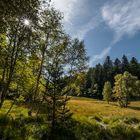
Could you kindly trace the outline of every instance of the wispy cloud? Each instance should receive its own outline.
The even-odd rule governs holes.
[[[100,53],[95,55],[90,59],[89,66],[91,66],[96,62],[99,60],[102,60],[106,55],[107,57],[107,55],[110,51],[112,48],[112,46],[110,46],[106,48]]]
[[[81,40],[85,39],[84,38],[90,30],[92,30],[99,25],[99,19],[95,10],[89,9],[88,4],[89,4],[87,0],[52,0],[52,3],[56,9],[57,9],[64,14],[64,17],[63,21],[65,29],[71,36],[73,38],[77,37],[78,38]],[[92,3],[93,5],[93,2]]]
[[[133,37],[140,29],[140,0],[115,0],[111,3],[112,2],[105,3],[103,7],[101,9],[101,13],[103,21],[111,28],[114,33],[114,38],[110,46],[106,48],[100,53],[91,58],[90,65],[93,65],[94,63],[95,62],[102,59],[108,55],[115,43],[116,43],[121,40],[123,36]]]
[[[83,40],[88,33],[88,32],[96,28],[99,24],[103,22],[107,24],[114,33],[114,37],[110,45],[101,52],[101,53],[97,54],[91,58],[90,64],[92,64],[99,60],[103,59],[104,57],[108,55],[115,43],[116,43],[121,40],[123,36],[126,36],[131,37],[134,35],[139,31],[140,27],[140,0],[107,0],[107,2],[101,4],[97,7],[94,5],[96,1],[96,0],[91,1],[87,0],[52,0],[53,5],[54,4],[55,8],[61,11],[64,15],[64,19],[63,21],[66,32],[67,32],[73,37],[77,37],[82,40],[82,38]]]
[[[68,22],[67,23],[71,21],[74,16],[75,12],[74,14],[75,11],[77,14],[77,10],[76,6],[79,5],[78,1],[80,0],[52,0],[51,3],[55,8],[64,14],[64,22]]]
[[[84,26],[80,26],[77,30],[74,36],[75,37],[77,37],[82,40],[83,38],[84,40],[84,38],[88,32],[94,29],[100,24],[101,20],[97,17],[92,17],[94,18],[90,19],[88,23],[83,25]]]
[[[115,33],[114,39],[114,43],[118,42],[124,35],[126,35],[130,37],[136,34],[140,29],[140,0],[122,0],[124,1],[118,0],[120,1],[115,1],[111,3],[107,3],[102,7],[101,11],[103,19],[106,23]]]

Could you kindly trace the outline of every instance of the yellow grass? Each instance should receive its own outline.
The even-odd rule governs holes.
[[[117,103],[111,102],[110,104],[106,104],[108,103],[104,101],[101,101],[93,99],[80,97],[71,97],[73,98],[69,101],[68,105],[70,109],[73,114],[73,117],[81,120],[89,118],[95,115],[98,115],[104,117],[133,117],[140,118],[140,101],[135,101],[131,102],[131,104],[127,107],[129,108],[119,108],[121,107],[117,106]],[[10,113],[13,117],[18,116],[22,114],[25,116],[28,116],[28,108],[23,107],[25,106],[20,106],[14,105]],[[12,102],[8,100],[6,100],[1,110],[0,109],[0,114],[5,114],[8,110],[9,109]]]
[[[117,106],[117,103],[111,102],[109,105],[108,103],[104,101],[100,101],[98,100],[85,98],[77,97],[72,97],[72,99],[70,100],[68,105],[71,111],[72,112],[74,113],[73,117],[75,117],[79,119],[87,118],[87,117],[89,118],[95,115],[95,114],[98,115],[105,117],[133,117],[140,118],[140,101],[136,101],[132,102],[131,103],[128,107],[129,108],[119,108],[121,107]]]

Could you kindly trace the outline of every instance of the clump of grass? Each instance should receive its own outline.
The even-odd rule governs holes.
[[[140,123],[140,120],[138,118],[132,117],[128,117],[124,119],[124,123],[129,124],[136,124]]]
[[[110,118],[109,124],[112,126],[115,124],[120,124],[121,122],[121,118],[115,117],[111,117],[113,118]]]
[[[140,130],[140,123],[137,127],[138,130]]]
[[[102,120],[102,116],[98,115],[99,114],[93,114],[95,115],[88,117],[92,120],[96,120],[94,121],[101,122]]]
[[[121,140],[125,139],[130,140],[140,138],[140,132],[137,130],[131,127],[120,124],[114,123],[112,127],[111,125],[110,131],[112,135],[112,137],[117,138],[119,138]]]
[[[1,115],[0,116],[0,139],[8,139],[13,140],[11,139],[18,140],[22,140],[29,139],[29,137],[34,139],[35,140],[39,140],[43,134],[47,129],[48,125],[45,124],[44,119],[43,117],[26,117],[22,115],[21,115],[18,117],[14,118],[9,116]]]
[[[105,124],[109,124],[110,122],[110,118],[106,118],[106,117],[102,119],[102,122]]]

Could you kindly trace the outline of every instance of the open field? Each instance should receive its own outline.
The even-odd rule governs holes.
[[[110,140],[114,139],[119,140],[125,140],[123,139],[129,140],[133,139],[140,140],[140,101],[136,101],[131,103],[127,108],[121,108],[117,106],[117,104],[112,102],[108,105],[106,102],[93,99],[78,97],[72,97],[68,104],[70,109],[73,114],[71,121],[65,127],[60,129],[63,130],[58,133],[56,133],[56,137],[58,137],[58,140],[64,138],[64,140],[74,138],[77,140],[89,140],[96,139],[94,140],[106,139]],[[46,131],[49,131],[47,122],[45,117],[41,115],[42,116],[36,116],[34,112],[32,117],[28,117],[28,108],[22,105],[14,105],[8,117],[8,118],[4,116],[10,107],[12,101],[6,100],[3,107],[0,111],[0,136],[8,138],[20,139],[22,135],[22,137],[26,139],[39,140]],[[59,133],[62,132],[62,134]]]
[[[72,98],[69,102],[69,104],[68,104],[71,111],[71,112],[75,113],[73,115],[73,117],[80,119],[84,119],[89,118],[95,115],[97,115],[105,117],[133,117],[140,118],[140,101],[137,101],[131,102],[128,108],[119,108],[121,107],[117,106],[117,103],[113,102],[112,101],[109,105],[107,102],[103,101],[101,101],[93,99],[86,98],[80,97],[72,97]]]
[[[140,118],[140,101],[135,101],[131,102],[128,108],[119,108],[121,107],[117,106],[117,103],[111,101],[109,105],[107,102],[93,99],[81,97],[72,97],[68,104],[68,105],[70,109],[73,114],[73,116],[80,119],[80,118],[91,117],[95,115],[97,115],[105,117],[133,117]],[[23,114],[24,116],[28,116],[28,108],[21,106],[14,105],[10,113],[13,116]],[[0,114],[6,113],[10,107],[11,103],[11,101],[6,100],[4,104],[4,105],[0,111]]]

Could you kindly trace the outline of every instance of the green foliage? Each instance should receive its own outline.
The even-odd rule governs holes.
[[[113,117],[110,112],[105,111],[107,113],[106,117],[102,115],[104,113],[98,114],[97,114],[92,113],[97,111],[90,112],[90,114],[88,114],[84,110],[84,115],[83,112],[84,108],[81,108],[81,106],[85,106],[84,102],[88,101],[86,110],[91,109],[90,104],[92,101],[96,102],[95,107],[97,108],[101,109],[101,107],[99,108],[99,105],[103,104],[104,108],[102,108],[102,111],[106,109],[106,104],[101,101],[94,100],[89,98],[89,99],[78,97],[79,98],[73,97],[83,102],[80,107],[78,104],[77,107],[81,109],[81,115],[75,114],[78,117],[72,117],[76,119],[69,119],[64,123],[57,123],[55,128],[53,132],[54,132],[52,136],[51,133],[50,123],[47,118],[45,114],[41,114],[37,116],[39,117],[34,116],[30,117],[26,116],[27,112],[23,115],[19,115],[20,112],[27,109],[23,106],[20,110],[19,106],[14,107],[12,111],[11,112],[11,116],[7,117],[4,116],[6,115],[1,115],[0,120],[1,135],[5,138],[9,137],[7,136],[13,137],[13,139],[21,139],[19,138],[37,140],[50,138],[54,137],[59,140],[62,139],[73,139],[77,140],[82,139],[105,139],[109,140],[116,139],[123,139],[128,138],[126,139],[132,138],[137,139],[140,137],[139,124],[140,123],[139,116],[137,118],[133,117],[121,117]],[[116,109],[116,105],[115,107],[114,107],[110,105],[107,105],[108,106],[112,107],[113,112],[115,111],[116,115],[114,116],[118,116],[117,115],[119,111],[114,109]],[[125,113],[128,111],[132,111],[129,109],[125,109],[123,113]],[[8,108],[9,108],[7,104],[4,109]],[[117,109],[122,110],[118,106]],[[132,116],[133,116],[133,111],[131,115]],[[45,107],[45,112],[46,110],[46,105]],[[4,110],[2,111],[4,114]],[[122,129],[122,132],[118,132],[121,131]],[[86,116],[88,117],[83,117]]]
[[[5,99],[8,95],[9,91],[16,92],[19,90],[19,79],[23,77],[18,75],[23,72],[20,71],[24,71],[24,69],[23,64],[25,67],[27,60],[28,62],[28,57],[30,53],[32,43],[31,38],[33,39],[31,28],[25,26],[24,21],[26,18],[32,22],[32,26],[33,28],[35,24],[39,20],[37,20],[39,9],[40,3],[38,0],[34,0],[28,1],[29,0],[19,1],[12,0],[8,1],[4,0],[0,1],[0,30],[1,49],[0,53],[1,57],[0,62],[1,62],[0,71],[0,78],[1,76],[0,83],[0,87],[1,85],[0,92],[0,97],[1,95],[0,104],[0,108],[1,108]],[[37,21],[35,22],[33,22],[33,21]]]
[[[121,140],[126,139],[130,140],[133,139],[138,139],[140,136],[140,135],[139,131],[138,131],[133,128],[123,125],[119,124],[116,124],[111,127],[111,132],[114,137],[115,138],[119,138]]]
[[[140,123],[140,120],[134,117],[128,117],[130,118],[126,118],[124,119],[124,123],[132,125],[130,124],[136,124]]]
[[[3,139],[11,139],[22,140],[31,138],[35,140],[40,139],[41,139],[41,137],[47,128],[47,126],[42,124],[44,124],[44,119],[40,118],[24,118],[21,116],[17,118],[13,118],[3,115],[5,116],[0,116],[0,138]]]
[[[130,97],[133,95],[137,94],[136,89],[138,88],[136,82],[137,84],[137,79],[138,81],[137,77],[133,76],[128,72],[124,72],[124,74],[119,74],[115,76],[115,83],[114,90],[113,90],[120,106],[123,107],[127,107],[128,103],[129,105]]]
[[[67,102],[70,98],[67,96],[71,94],[69,93],[80,94],[81,92],[81,85],[84,85],[85,71],[87,67],[87,63],[88,57],[86,56],[86,52],[84,42],[77,39],[72,40],[68,36],[63,30],[62,21],[62,16],[60,12],[49,6],[50,1],[30,0],[31,1],[25,0],[21,1],[11,0],[7,1],[3,0],[0,3],[0,71],[0,109],[2,108],[6,99],[8,98],[12,100],[7,111],[6,115],[10,114],[13,110],[16,104],[24,103],[30,107],[28,115],[32,116],[33,109],[35,109],[37,115],[43,112],[51,123],[51,128],[55,129],[57,126],[55,125],[61,123],[65,124],[71,115],[67,106]],[[25,24],[25,20],[28,20],[29,24]],[[23,125],[23,129],[26,129],[24,124],[20,124]],[[64,79],[64,76],[67,76],[67,80]],[[25,123],[22,119],[20,123]],[[20,136],[19,132],[15,131],[13,127],[13,131],[17,132]],[[53,134],[51,131],[51,135]]]
[[[111,99],[111,95],[112,91],[111,84],[109,81],[107,81],[104,86],[103,93],[102,92],[103,96],[103,99],[109,103],[109,102]]]
[[[86,74],[86,79],[83,94],[82,96],[93,97],[93,98],[102,99],[103,97],[102,95],[105,82],[108,81],[110,82],[113,87],[114,83],[114,77],[118,74],[122,74],[126,71],[127,71],[138,78],[140,81],[140,64],[136,58],[134,56],[129,62],[128,59],[124,54],[122,58],[120,61],[117,57],[115,60],[116,61],[112,61],[109,56],[107,56],[103,64],[97,64],[96,66],[89,68]],[[137,90],[138,94],[136,96],[136,94],[130,97],[133,99],[139,99],[139,95],[140,93],[138,88]],[[97,85],[96,87],[94,86]],[[96,88],[97,87],[99,88]]]
[[[49,136],[49,127],[46,125],[44,125],[45,121],[45,119],[38,117],[32,118],[34,117],[24,118],[22,117],[14,119],[10,118],[11,117],[0,116],[0,138],[3,139],[16,139],[18,140],[31,139],[35,140],[48,139],[64,140],[66,139],[71,140],[71,139],[75,140],[84,139],[84,140],[93,139],[97,140],[104,139],[110,140],[115,139],[121,139],[119,140],[128,139],[128,140],[135,139],[139,139],[140,135],[140,133],[138,129],[133,128],[133,121],[129,121],[130,126],[126,124],[123,123],[124,118],[120,119],[117,119],[117,118],[112,121],[113,118],[109,120],[109,124],[105,125],[102,121],[94,123],[84,122],[79,122],[73,119],[69,120],[65,125],[58,124],[54,132],[54,135]]]
[[[74,94],[80,94],[80,87],[81,85],[84,81],[84,70],[83,66],[85,62],[80,62],[81,58],[76,58],[80,56],[76,55],[74,60],[73,57],[74,56],[70,56],[71,50],[73,47],[73,45],[68,44],[68,39],[66,38],[62,38],[61,40],[60,38],[60,43],[50,47],[47,51],[47,53],[46,60],[49,62],[46,62],[46,66],[44,72],[45,77],[45,81],[44,104],[46,104],[47,108],[47,114],[48,118],[51,123],[51,131],[55,131],[56,125],[60,124],[64,125],[70,117],[71,115],[68,108],[67,107],[67,103],[70,98],[67,96]],[[83,64],[82,66],[78,65],[78,66],[75,65],[75,61]],[[64,79],[65,71],[68,74],[67,79]],[[71,68],[73,69],[65,69],[66,66]],[[79,42],[76,46],[78,47],[78,44],[80,45],[82,44],[78,41]],[[78,52],[78,49],[74,48],[76,49],[74,50]],[[82,47],[84,47],[83,46],[79,46]],[[80,72],[82,73],[77,73]]]

